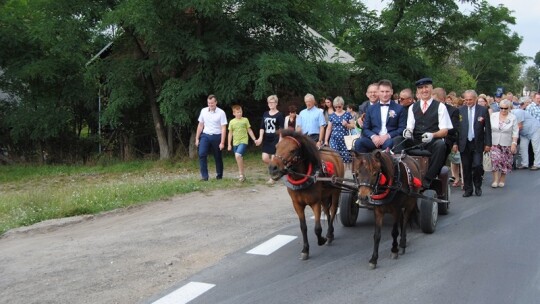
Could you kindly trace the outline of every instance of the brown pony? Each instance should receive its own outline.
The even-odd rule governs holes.
[[[393,260],[397,258],[399,253],[397,238],[399,234],[398,223],[401,227],[401,236],[399,244],[404,255],[407,241],[406,237],[407,233],[406,227],[411,219],[417,222],[418,211],[415,197],[407,194],[413,192],[418,192],[421,184],[418,178],[420,174],[417,162],[411,157],[404,155],[394,157],[389,153],[376,150],[371,153],[355,153],[353,160],[353,175],[357,181],[359,198],[362,203],[373,206],[375,220],[374,243],[373,253],[369,263],[371,269],[376,268],[378,257],[378,250],[381,237],[381,230],[384,214],[388,213],[393,216],[393,224],[392,235],[393,239],[391,251]]]
[[[329,148],[323,148],[319,151],[313,140],[306,136],[291,130],[283,130],[281,134],[282,139],[276,146],[276,153],[268,166],[270,177],[274,180],[278,180],[286,175],[284,181],[296,212],[299,218],[303,241],[303,248],[301,254],[301,260],[309,259],[309,247],[305,214],[305,207],[310,205],[315,217],[315,233],[317,237],[319,246],[332,243],[334,236],[333,222],[336,215],[341,189],[329,181],[323,181],[317,180],[318,177],[331,176],[343,178],[344,174],[344,166],[340,156],[337,152]],[[321,214],[321,205],[328,219],[328,227],[326,238],[322,236],[322,229],[320,220]]]

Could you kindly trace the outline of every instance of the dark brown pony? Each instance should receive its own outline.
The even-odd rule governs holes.
[[[344,166],[340,156],[337,152],[329,148],[318,149],[313,140],[306,136],[291,130],[283,130],[281,134],[282,138],[276,147],[276,154],[268,166],[270,177],[274,180],[278,180],[285,175],[285,182],[295,210],[299,218],[303,241],[303,248],[301,254],[301,260],[309,259],[309,247],[305,214],[305,206],[311,206],[315,217],[315,231],[318,241],[318,245],[330,244],[333,240],[334,236],[333,222],[336,215],[341,189],[329,181],[318,181],[317,177],[332,176],[343,178],[344,174]],[[328,227],[326,238],[322,236],[322,229],[320,220],[321,214],[321,205],[328,219]]]
[[[373,207],[375,220],[374,243],[373,253],[369,263],[371,269],[376,268],[378,257],[378,250],[381,237],[381,230],[384,214],[388,213],[393,216],[393,224],[392,235],[393,239],[391,251],[393,260],[397,258],[399,253],[397,238],[399,234],[398,225],[401,226],[401,236],[399,245],[402,249],[402,253],[405,253],[407,231],[406,227],[411,219],[417,221],[418,210],[415,197],[407,194],[411,192],[418,192],[420,186],[418,177],[420,176],[418,165],[414,159],[405,155],[395,157],[386,152],[378,150],[371,153],[356,153],[353,162],[353,173],[358,185],[358,195],[361,202]]]

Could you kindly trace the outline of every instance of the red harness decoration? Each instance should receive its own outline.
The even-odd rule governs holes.
[[[290,175],[288,173],[287,178],[288,182],[296,186],[300,185],[304,183],[311,177],[312,169],[312,165],[313,164],[309,163],[308,168],[308,170],[303,178],[299,180],[296,180],[292,179]]]
[[[417,188],[418,189],[422,187],[422,183],[420,179],[416,177],[413,177],[413,187]]]
[[[325,161],[325,165],[326,171],[325,173],[329,176],[331,176],[335,174],[335,168],[333,163],[328,161]]]
[[[381,173],[380,179],[379,180],[379,184],[382,186],[387,186],[386,190],[381,193],[377,194],[372,194],[371,197],[374,200],[381,200],[385,198],[389,194],[390,190],[390,188],[393,183],[392,179],[388,180],[385,175]]]

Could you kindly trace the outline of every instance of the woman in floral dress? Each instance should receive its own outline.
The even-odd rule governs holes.
[[[493,181],[491,186],[494,188],[505,186],[506,175],[512,170],[513,154],[517,153],[517,142],[519,135],[518,125],[516,116],[511,113],[512,106],[512,102],[506,100],[500,101],[500,111],[492,114],[490,118],[492,133],[492,141],[491,154]]]
[[[325,144],[338,151],[344,162],[348,166],[352,159],[350,153],[347,149],[344,138],[344,136],[349,134],[349,121],[353,119],[351,114],[344,110],[344,101],[342,97],[338,96],[333,100],[334,112],[329,115],[328,125],[325,134]]]

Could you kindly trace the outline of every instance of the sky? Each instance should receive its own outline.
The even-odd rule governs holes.
[[[540,52],[540,36],[538,29],[540,26],[540,0],[486,0],[490,5],[495,6],[501,4],[513,11],[512,16],[516,17],[516,24],[509,26],[510,30],[516,33],[523,38],[519,51],[522,55],[534,58],[537,52]],[[388,5],[389,0],[362,0],[369,9],[380,10]],[[466,13],[472,11],[472,7],[469,5],[460,5]],[[532,58],[527,62],[526,66],[534,65]]]

